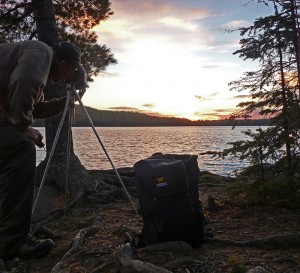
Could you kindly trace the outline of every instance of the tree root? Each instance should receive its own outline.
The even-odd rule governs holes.
[[[169,273],[173,270],[193,264],[202,264],[202,261],[196,259],[195,254],[195,249],[188,244],[184,242],[176,241],[171,241],[158,244],[151,245],[146,247],[137,249],[136,253],[131,244],[128,243],[121,245],[117,253],[117,262],[120,273],[133,273],[137,272],[150,273]],[[155,265],[152,263],[141,261],[136,257],[146,258],[149,262],[149,257],[151,261],[156,261],[161,265],[159,266]],[[161,255],[168,258],[162,263]]]
[[[137,250],[139,253],[148,254],[146,253],[157,252],[168,252],[177,253],[183,255],[191,255],[195,253],[195,249],[191,247],[191,245],[181,241],[168,241],[170,242],[166,242],[158,244],[154,244]]]
[[[85,239],[90,236],[93,235],[98,232],[99,228],[95,227],[88,227],[90,228],[80,230],[75,237],[72,242],[71,247],[69,250],[62,258],[54,267],[51,272],[52,273],[59,273],[65,261],[68,259],[80,249]]]
[[[183,256],[185,257],[180,257],[176,259],[173,259],[168,262],[164,263],[162,266],[167,269],[170,270],[177,269],[182,266],[184,265],[195,264],[202,264],[203,262],[199,260],[198,260],[193,256]]]
[[[104,263],[99,267],[95,268],[91,273],[102,273],[110,269],[113,270],[111,269],[115,268],[115,262],[113,261],[109,261]]]
[[[129,243],[128,243],[121,245],[117,253],[118,268],[120,273],[134,273],[138,272],[151,273],[172,273],[172,272],[163,268],[150,263],[143,262],[139,260],[136,259],[136,255],[132,247]]]
[[[240,247],[248,246],[260,248],[284,249],[295,248],[300,249],[300,234],[279,234],[281,235],[277,235],[269,236],[264,238],[249,240],[245,240],[239,241],[223,239],[211,238],[205,238],[206,243],[207,242],[223,244],[237,246],[242,246]]]

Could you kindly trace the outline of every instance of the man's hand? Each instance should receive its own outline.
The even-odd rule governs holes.
[[[23,132],[25,136],[29,139],[33,140],[35,144],[39,147],[43,147],[44,145],[43,141],[42,143],[43,138],[42,134],[37,130],[33,128],[29,127]]]

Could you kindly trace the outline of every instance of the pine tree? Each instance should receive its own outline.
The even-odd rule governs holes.
[[[233,115],[234,118],[248,118],[257,114],[264,117],[270,117],[271,121],[271,126],[265,136],[272,139],[273,147],[280,151],[284,149],[288,175],[292,175],[295,171],[295,161],[299,156],[299,128],[298,117],[295,116],[295,112],[299,113],[299,77],[298,40],[296,28],[295,6],[293,0],[265,0],[260,2],[274,6],[274,15],[259,18],[254,21],[253,25],[239,29],[241,37],[248,36],[240,40],[241,48],[233,53],[246,60],[255,60],[259,61],[259,70],[247,72],[241,79],[230,83],[231,89],[240,91],[245,90],[250,90],[251,100],[238,104],[242,109]]]

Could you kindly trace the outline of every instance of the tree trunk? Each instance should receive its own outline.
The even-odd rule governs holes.
[[[42,41],[51,46],[55,43],[59,41],[56,25],[54,6],[53,5],[52,0],[32,0],[33,7],[34,11],[34,17],[37,27],[38,40]]]
[[[34,15],[37,26],[38,39],[44,42],[50,46],[59,41],[58,33],[56,26],[55,13],[52,0],[31,0],[34,8]],[[67,117],[69,113],[67,113],[55,150],[47,176],[46,183],[49,184],[54,183],[60,189],[64,191],[65,190],[67,162],[67,141],[69,122]],[[82,190],[86,174],[86,170],[81,164],[78,158],[74,153],[72,136],[71,134],[70,163],[68,187],[71,195],[75,195],[79,190]],[[62,114],[51,119],[47,119],[45,123],[46,135],[46,145],[47,151],[45,160],[41,162],[37,169],[37,181],[39,182],[43,175],[44,170],[49,158],[49,156]],[[64,83],[54,84],[47,83],[45,94],[45,99],[48,100],[61,97],[67,94],[66,86]]]
[[[292,175],[292,163],[291,146],[290,131],[289,127],[288,110],[288,105],[286,93],[286,85],[284,69],[283,58],[282,48],[284,45],[280,42],[279,42],[278,47],[278,51],[280,64],[281,82],[282,104],[283,125],[284,133],[284,139],[286,148],[287,168],[287,175],[290,176]],[[278,41],[282,40],[281,39],[281,35],[279,30],[279,26],[277,26],[277,37]],[[275,2],[274,3],[275,13],[277,17],[278,15],[278,11]]]
[[[296,55],[297,67],[297,81],[298,95],[299,101],[300,99],[300,82],[299,84],[300,76],[300,34],[299,23],[298,21],[296,9],[298,8],[296,5],[296,1],[294,0],[290,0],[291,6],[291,11],[293,28],[294,38],[294,43]]]

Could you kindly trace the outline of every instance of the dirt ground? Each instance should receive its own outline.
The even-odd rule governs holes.
[[[56,247],[47,257],[36,260],[21,260],[17,259],[8,261],[7,265],[9,272],[20,273],[50,273],[70,249],[72,241],[78,233],[90,228],[90,234],[84,238],[83,244],[73,253],[67,257],[61,265],[59,272],[81,273],[85,272],[94,273],[118,273],[116,254],[120,245],[124,243],[124,231],[129,231],[130,235],[139,234],[143,224],[124,195],[106,196],[102,194],[97,194],[98,181],[105,181],[108,185],[110,177],[103,177],[102,173],[93,172],[91,176],[91,182],[95,191],[80,205],[69,210],[66,216],[63,215],[38,223],[53,233],[56,243]],[[207,219],[206,230],[213,233],[214,238],[237,240],[245,240],[279,234],[300,233],[300,211],[280,208],[262,207],[241,208],[222,204],[222,198],[224,191],[224,187],[200,187],[200,197],[205,208],[207,201],[209,194],[215,198],[219,206],[213,210],[204,210]],[[300,247],[296,249],[273,249],[250,247],[242,247],[223,245],[215,243],[205,243],[194,251],[195,262],[183,266],[172,271],[173,272],[218,273],[242,273],[259,265],[272,272],[300,273]],[[160,258],[146,257],[147,261],[162,267],[165,261],[164,252]],[[137,199],[135,195],[133,199],[137,206]]]

